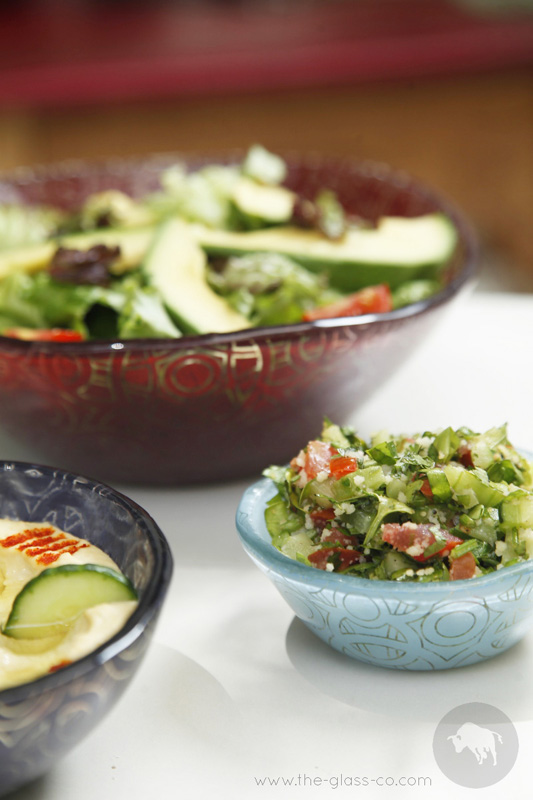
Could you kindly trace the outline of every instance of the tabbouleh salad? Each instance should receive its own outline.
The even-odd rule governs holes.
[[[266,506],[265,519],[274,546],[287,556],[317,569],[370,579],[420,583],[474,578],[533,557],[533,467],[508,440],[506,426],[495,427],[481,434],[466,428],[395,437],[380,433],[369,443],[362,441],[351,428],[339,426],[326,419],[320,437],[312,441],[286,466],[272,466],[263,473],[275,483],[278,491]]]

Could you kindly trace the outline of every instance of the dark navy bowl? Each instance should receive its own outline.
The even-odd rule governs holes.
[[[138,505],[110,487],[59,469],[17,462],[0,461],[0,517],[51,523],[96,545],[110,555],[135,586],[139,596],[138,607],[118,634],[90,654],[58,671],[19,686],[0,691],[0,796],[46,772],[93,729],[112,707],[127,687],[137,670],[149,644],[172,575],[172,557],[165,537],[150,516]]]

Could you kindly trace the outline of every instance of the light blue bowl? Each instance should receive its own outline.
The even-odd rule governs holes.
[[[298,617],[319,637],[340,652],[363,662],[393,669],[414,670],[445,669],[473,664],[493,657],[517,643],[530,628],[533,614],[533,561],[522,563],[476,579],[418,584],[402,584],[330,573],[307,566],[285,556],[272,545],[264,520],[265,504],[276,492],[270,479],[263,479],[246,490],[238,508],[236,522],[244,549],[261,570],[268,576]]]

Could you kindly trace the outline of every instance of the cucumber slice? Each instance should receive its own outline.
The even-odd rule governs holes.
[[[533,526],[533,496],[521,490],[517,490],[506,497],[503,501],[500,508],[500,517],[502,525],[506,528],[510,528],[514,527],[518,528],[531,529]]]
[[[180,329],[192,334],[230,332],[250,327],[250,322],[231,307],[227,301],[212,290],[206,281],[206,257],[204,252],[190,235],[188,226],[182,220],[170,219],[162,225],[144,262],[143,268],[149,281],[160,293],[167,308],[171,313]]]
[[[374,229],[350,229],[340,241],[329,240],[317,231],[282,226],[261,230],[238,232],[210,229],[197,225],[191,228],[199,243],[208,253],[218,255],[240,255],[252,252],[277,252],[292,258],[312,271],[329,273],[332,286],[348,291],[354,291],[365,286],[387,282],[392,289],[406,281],[422,278],[432,278],[439,274],[441,267],[451,258],[457,243],[457,233],[451,221],[442,214],[430,214],[415,218],[384,217]]]
[[[4,635],[19,639],[37,639],[52,636],[65,631],[66,627],[88,608],[103,603],[137,600],[137,594],[130,581],[122,574],[109,568],[93,564],[75,565],[70,564],[46,569],[26,584],[15,598],[11,611],[3,630]]]
[[[443,470],[453,494],[459,503],[467,510],[480,504],[486,507],[497,508],[508,495],[507,484],[500,484],[490,481],[480,469],[469,470],[454,464],[447,464]]]

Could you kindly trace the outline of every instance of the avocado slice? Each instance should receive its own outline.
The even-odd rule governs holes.
[[[341,240],[329,240],[317,231],[282,225],[264,229],[241,232],[213,229],[197,224],[180,223],[183,237],[187,228],[199,246],[211,255],[240,255],[256,252],[275,252],[288,256],[314,272],[328,272],[333,287],[349,292],[370,285],[387,282],[392,290],[410,280],[435,278],[452,256],[457,244],[457,232],[452,222],[444,215],[436,213],[413,218],[383,217],[374,229],[350,229]],[[121,256],[114,266],[114,272],[121,273],[142,263],[151,245],[155,229],[152,225],[140,228],[102,229],[63,236],[46,242],[0,251],[0,279],[16,271],[33,272],[47,267],[58,246],[83,250],[98,244],[120,247]],[[283,203],[265,203],[270,209],[272,224],[276,213],[281,215]],[[284,191],[283,187],[269,187],[257,185],[254,189]],[[253,205],[254,212],[260,211],[262,200]],[[168,224],[178,223],[178,219],[171,219]],[[247,213],[253,211],[250,203]],[[210,291],[204,278],[205,289]],[[226,305],[217,295],[213,296]]]
[[[226,256],[257,252],[277,252],[292,258],[312,271],[329,273],[331,286],[347,291],[354,291],[365,286],[387,282],[392,289],[409,280],[435,277],[453,254],[457,243],[457,232],[451,221],[444,215],[436,213],[413,218],[383,217],[375,228],[349,229],[341,240],[327,240],[319,231],[282,226],[261,230],[237,232],[210,229],[194,224],[191,229],[200,246],[210,254]]]
[[[250,224],[250,227],[260,227],[266,224],[279,224],[286,223],[291,219],[296,195],[287,188],[280,186],[270,186],[261,184],[249,178],[240,177],[233,191],[233,201],[237,208]]]
[[[167,308],[176,321],[178,327],[187,333],[195,334],[228,332],[251,327],[250,322],[230,306],[225,299],[215,293],[208,284],[206,278],[206,255],[193,238],[186,223],[177,219],[170,219],[162,224],[144,261],[143,268],[148,280],[160,293]]]
[[[101,244],[111,247],[120,246],[120,256],[113,268],[114,272],[121,273],[137,266],[143,259],[149,246],[154,233],[154,228],[150,226],[140,228],[116,229],[101,229],[62,236],[41,243],[0,251],[0,279],[19,271],[31,273],[47,267],[58,247],[62,247],[80,250],[87,250],[96,245]]]

